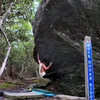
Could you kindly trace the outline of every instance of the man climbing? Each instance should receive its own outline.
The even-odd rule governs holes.
[[[52,63],[51,61],[48,67],[47,65],[46,67],[45,62],[41,62],[39,58],[39,55],[37,55],[39,66],[39,73],[42,78],[45,74],[46,76],[46,72],[45,71],[49,69],[51,67]]]

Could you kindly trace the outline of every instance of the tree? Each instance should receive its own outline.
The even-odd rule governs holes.
[[[23,72],[22,73],[29,73],[28,75],[31,73],[29,72],[33,70],[34,73],[32,74],[35,74],[35,69],[38,69],[33,66],[36,66],[35,61],[33,59],[32,55],[34,44],[34,38],[32,32],[32,28],[31,23],[34,19],[35,14],[37,7],[39,4],[40,0],[20,0],[16,1],[12,6],[12,7],[11,11],[4,21],[3,20],[2,28],[5,33],[7,33],[8,39],[12,48],[11,50],[7,64],[7,73],[11,66],[13,66],[13,67],[17,73],[19,75],[23,68],[24,68]],[[1,63],[4,56],[6,49],[7,51],[7,47],[6,47],[4,38],[0,36],[0,49],[1,51],[3,50],[4,52],[0,52],[0,58],[1,56],[0,63]],[[4,0],[2,4],[0,3],[1,10],[0,14],[3,15],[8,4],[7,0]],[[26,75],[28,74],[24,74]]]
[[[4,21],[7,17],[11,10],[11,5],[12,7],[13,3],[14,2],[10,1],[8,7],[8,8],[5,13],[1,16],[0,17],[0,29],[3,34],[6,41],[8,45],[8,50],[5,57],[0,70],[0,76],[1,76],[5,68],[8,57],[10,53],[11,47],[11,46],[6,34],[2,28],[2,25]]]

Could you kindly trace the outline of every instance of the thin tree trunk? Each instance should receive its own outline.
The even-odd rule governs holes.
[[[0,70],[0,77],[4,71],[7,61],[9,54],[10,54],[11,46],[6,34],[3,30],[2,27],[2,25],[4,21],[7,17],[9,14],[11,10],[11,8],[13,4],[13,2],[10,2],[7,10],[3,15],[4,16],[0,16],[0,29],[3,34],[6,41],[8,45],[8,49],[5,57],[1,67]]]
[[[11,46],[6,34],[5,33],[1,27],[1,30],[5,38],[8,45],[8,50],[5,57],[0,70],[0,77],[4,71],[7,61],[9,54],[10,54]]]
[[[25,68],[24,66],[25,62],[22,64],[22,69],[18,76],[16,77],[21,77],[21,75],[23,72]]]

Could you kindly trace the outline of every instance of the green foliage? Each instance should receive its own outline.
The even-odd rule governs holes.
[[[35,61],[33,59],[33,55],[34,41],[34,37],[32,31],[32,27],[31,23],[33,22],[36,11],[39,4],[41,0],[18,0],[12,7],[12,8],[11,12],[3,25],[3,28],[5,32],[7,35],[12,47],[10,55],[8,61],[7,65],[7,69],[8,71],[11,66],[15,66],[14,67],[18,75],[21,72],[22,68],[22,66],[25,67],[24,73],[22,74],[27,76],[27,75],[31,76],[36,74],[35,71],[36,70],[35,66]],[[1,34],[0,37],[0,65],[2,62],[4,57],[7,50],[7,47],[6,42],[3,36]],[[3,1],[2,8],[2,12],[3,14],[6,10],[3,9],[8,7],[5,7],[8,5],[6,1]]]

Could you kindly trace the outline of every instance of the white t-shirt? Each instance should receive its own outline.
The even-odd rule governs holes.
[[[41,62],[39,65],[39,73],[42,78],[46,73],[45,71],[41,72],[41,69],[43,64]]]

